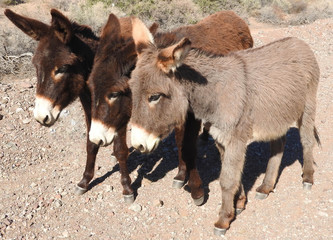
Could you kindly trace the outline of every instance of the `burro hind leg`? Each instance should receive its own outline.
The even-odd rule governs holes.
[[[314,163],[313,150],[316,139],[320,145],[320,143],[315,126],[316,99],[316,87],[310,88],[310,92],[307,97],[303,114],[299,122],[300,139],[302,144],[303,150],[303,176],[302,174],[303,182],[303,188],[306,190],[310,190],[314,182],[313,176],[314,174]]]
[[[312,125],[313,126],[306,124],[302,124],[300,127],[300,135],[301,141],[303,148],[303,176],[302,174],[303,182],[303,188],[306,190],[311,190],[311,188],[314,182],[314,177],[313,179],[314,171],[314,164],[313,149],[315,142],[314,130],[314,126]]]
[[[219,214],[219,219],[215,224],[214,233],[217,235],[223,235],[230,226],[230,222],[234,219],[235,215],[234,203],[235,195],[239,190],[240,188],[242,171],[244,164],[246,148],[246,143],[243,141],[235,137],[234,137],[226,147],[225,145],[224,159],[222,159],[222,167],[219,179],[221,187],[222,193],[222,205]]]
[[[200,206],[204,201],[204,191],[202,185],[202,181],[196,166],[197,146],[197,139],[200,129],[201,125],[201,121],[195,119],[193,113],[188,113],[186,122],[182,130],[178,128],[178,133],[176,130],[176,140],[178,148],[179,160],[179,171],[173,182],[173,186],[179,188],[184,184],[185,176],[188,175],[188,185],[191,190],[191,195],[195,204]]]
[[[263,182],[256,190],[257,191],[256,196],[257,199],[265,199],[268,195],[269,193],[273,191],[276,181],[281,163],[281,160],[283,155],[286,138],[285,136],[281,137],[281,138],[274,140],[270,142],[270,157],[266,170],[265,176]]]

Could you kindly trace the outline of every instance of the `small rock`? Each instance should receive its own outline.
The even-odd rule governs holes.
[[[3,97],[1,103],[4,104],[8,103],[9,101],[9,97]]]
[[[3,223],[7,226],[8,226],[13,222],[7,218],[3,220]]]
[[[15,130],[15,129],[14,125],[10,124],[9,123],[6,127],[6,129],[11,131],[14,130]]]
[[[104,198],[102,193],[99,193],[97,196],[97,200],[100,201],[104,200],[102,199]]]
[[[21,82],[19,83],[18,83],[20,88],[26,89],[29,88],[33,88],[33,85],[31,83],[27,82]]]
[[[115,214],[116,213],[112,211],[107,214],[109,217],[113,217]]]
[[[30,214],[27,214],[26,218],[27,220],[31,220],[33,217],[32,213],[28,213]]]
[[[115,165],[117,162],[117,158],[112,154],[110,158],[110,161],[112,165]]]
[[[69,115],[69,110],[66,109],[64,110],[60,113],[60,117],[65,117]]]
[[[164,204],[165,203],[161,200],[157,200],[157,199],[153,201],[153,206],[158,207],[162,207]]]
[[[16,109],[16,113],[19,113],[25,111],[20,107]]]
[[[112,192],[113,190],[113,186],[107,185],[105,185],[104,190],[105,188],[105,192]]]
[[[319,210],[318,215],[324,217],[328,217],[328,213],[321,211],[320,212]]]
[[[27,124],[31,122],[31,119],[30,118],[26,118],[21,121],[25,124]]]
[[[57,194],[55,197],[55,199],[61,199],[62,197],[62,195],[61,194]]]
[[[3,115],[1,113],[0,115],[0,120],[4,119],[3,118]]]
[[[128,209],[129,209],[135,212],[140,212],[142,210],[142,206],[140,204],[136,203],[132,203],[129,207]]]
[[[67,230],[65,230],[64,232],[63,230],[62,237],[64,238],[68,238],[69,236],[69,234]]]
[[[30,186],[33,188],[37,186],[37,184],[33,182],[32,182]]]
[[[59,208],[60,207],[62,206],[62,201],[58,199],[59,200],[55,200],[55,207]]]

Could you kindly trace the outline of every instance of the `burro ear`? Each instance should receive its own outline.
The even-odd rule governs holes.
[[[169,47],[162,49],[159,54],[158,57],[157,61],[157,65],[160,69],[166,73],[168,73],[171,71],[175,71],[177,67],[181,66],[183,62],[191,48],[191,41],[187,38],[183,38],[177,43]]]
[[[29,36],[34,39],[38,41],[39,41],[41,37],[42,37],[48,33],[49,27],[48,25],[36,20],[26,17],[17,14],[9,9],[5,9],[4,13],[8,18],[11,21],[20,29]]]
[[[135,17],[133,17],[131,18],[132,22],[132,33],[134,41],[136,48],[137,53],[139,57],[143,50],[149,46],[149,44],[154,44],[154,40],[153,36],[149,30],[141,20]]]
[[[159,26],[159,24],[155,22],[149,27],[150,34],[151,33],[153,35],[155,35]]]
[[[59,11],[55,9],[51,9],[51,14],[52,18],[51,22],[51,26],[59,40],[66,44],[71,40],[73,32],[72,27],[71,21],[66,17]]]
[[[103,29],[101,34],[101,38],[105,39],[109,39],[120,36],[121,30],[121,28],[120,23],[118,19],[115,15],[111,13],[109,16],[108,20]]]

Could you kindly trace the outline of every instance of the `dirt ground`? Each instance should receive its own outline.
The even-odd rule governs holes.
[[[138,194],[134,203],[130,205],[124,203],[120,181],[119,165],[111,160],[112,147],[100,149],[97,159],[95,178],[91,190],[79,197],[73,194],[76,185],[81,178],[85,164],[85,142],[86,136],[83,112],[79,102],[75,102],[62,112],[61,117],[55,125],[49,128],[42,127],[33,118],[32,114],[36,81],[35,73],[25,77],[6,75],[0,84],[0,239],[110,239],[114,240],[171,239],[177,240],[190,239],[277,239],[333,239],[333,140],[332,116],[333,110],[333,18],[316,21],[308,25],[283,27],[271,26],[257,23],[250,19],[250,28],[257,47],[283,37],[292,36],[298,37],[308,43],[315,53],[321,70],[321,75],[317,98],[318,102],[317,108],[316,123],[321,138],[322,146],[313,149],[316,162],[315,173],[315,183],[310,193],[303,190],[301,176],[302,150],[297,129],[291,129],[287,135],[287,144],[275,192],[264,200],[255,200],[255,189],[261,184],[268,159],[268,146],[264,143],[254,143],[249,146],[243,181],[247,192],[248,202],[245,209],[232,224],[224,237],[213,236],[213,224],[217,220],[221,199],[221,192],[217,178],[221,168],[216,148],[211,138],[207,144],[200,144],[198,158],[198,166],[207,195],[207,201],[200,207],[194,205],[186,186],[182,189],[171,188],[172,180],[177,171],[177,153],[173,136],[167,138],[154,153],[145,156],[132,151],[128,163],[134,187]],[[10,25],[9,21],[3,18],[3,9],[0,8],[1,20]]]

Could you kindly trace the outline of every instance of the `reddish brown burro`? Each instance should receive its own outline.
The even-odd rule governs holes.
[[[174,128],[183,125],[188,111],[192,112],[196,118],[212,124],[210,131],[221,153],[222,168],[219,179],[222,192],[222,204],[214,232],[219,235],[225,234],[235,216],[234,198],[238,192],[241,196],[236,202],[236,208],[243,208],[246,197],[241,182],[241,178],[247,144],[251,141],[274,141],[281,142],[287,131],[295,122],[299,128],[300,137],[303,148],[303,183],[306,188],[310,188],[313,183],[314,166],[313,149],[315,142],[319,140],[315,126],[316,96],[319,78],[319,68],[313,52],[307,44],[296,38],[285,38],[259,48],[241,51],[222,56],[217,56],[201,51],[191,49],[191,41],[185,37],[173,45],[165,48],[159,48],[155,44],[151,35],[140,19],[133,18],[133,36],[138,52],[138,60],[129,84],[132,92],[133,107],[131,120],[132,126],[132,133],[131,137],[133,146],[146,152],[153,151],[161,140],[167,136]],[[283,147],[272,154],[281,155]]]
[[[120,167],[126,177],[121,179],[124,187],[124,195],[131,196],[133,193],[126,167],[126,160],[128,153],[128,148],[126,144],[126,129],[131,113],[131,94],[128,83],[131,73],[136,64],[137,56],[132,36],[132,26],[122,24],[115,15],[111,14],[100,36],[100,43],[95,56],[93,68],[88,82],[92,95],[92,126],[89,135],[91,141],[99,145],[106,146],[113,142],[116,149],[122,153],[119,159]],[[231,11],[222,11],[205,18],[196,24],[178,28],[172,31],[163,33],[156,33],[156,26],[151,27],[150,32],[154,33],[154,40],[160,46],[169,46],[185,36],[190,37],[193,41],[192,47],[221,55],[226,54],[231,51],[249,48],[253,46],[253,41],[248,27],[244,21]],[[201,180],[195,165],[196,153],[196,140],[202,123],[195,119],[191,112],[186,115],[187,122],[176,127],[176,142],[178,147],[179,163],[179,171],[174,180],[174,186],[182,187],[188,175],[188,185],[191,189],[191,194],[196,204],[201,205],[204,199],[204,193]]]

